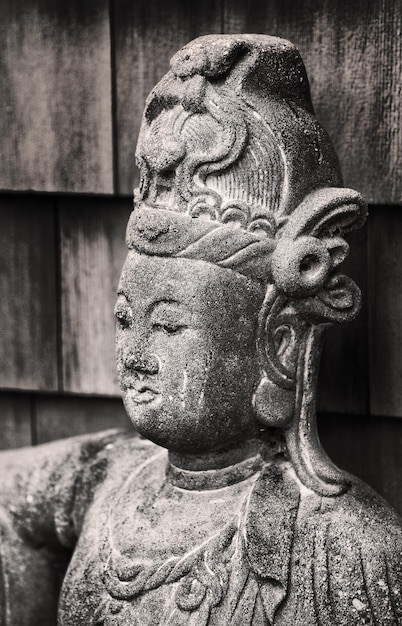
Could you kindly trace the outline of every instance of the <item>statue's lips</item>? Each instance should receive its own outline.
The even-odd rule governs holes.
[[[129,386],[124,386],[124,393],[134,402],[138,404],[147,404],[151,402],[157,398],[160,394],[158,390],[146,384],[141,385]]]
[[[147,404],[149,403],[156,398],[156,394],[148,390],[145,390],[141,392],[136,392],[134,389],[132,392],[128,392],[130,393],[130,397],[135,403],[140,404]]]

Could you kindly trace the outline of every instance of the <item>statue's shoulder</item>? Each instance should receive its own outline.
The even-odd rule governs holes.
[[[159,456],[167,457],[167,451],[159,446],[140,436],[133,430],[128,431],[122,430],[108,430],[97,433],[94,440],[90,437],[83,441],[83,448],[84,454],[87,458],[88,470],[94,464],[104,466],[108,473],[117,473],[121,478],[126,477],[141,470],[142,466],[150,461]]]
[[[332,497],[322,496],[303,486],[288,465],[268,468],[257,482],[250,498],[245,533],[248,561],[261,582],[261,596],[272,620],[280,626],[287,626],[291,623],[297,626],[313,625],[318,626],[356,626],[360,624],[375,624],[379,626],[402,625],[402,520],[384,500],[369,487],[354,477],[349,476],[349,486],[344,493]]]
[[[33,493],[49,490],[49,481],[53,483],[69,482],[82,475],[91,476],[97,481],[101,482],[110,468],[118,463],[122,472],[125,465],[129,465],[131,470],[151,457],[159,447],[141,438],[133,431],[129,432],[119,429],[108,430],[71,437],[34,446],[0,452],[0,470],[2,475],[1,492],[7,500],[8,492],[13,499],[18,491],[24,492],[29,489]]]
[[[134,477],[144,466],[152,463],[153,459],[167,454],[165,450],[147,440],[142,438],[134,431],[112,429],[67,440],[66,445],[74,447],[78,446],[73,455],[74,461],[63,473],[62,483],[64,483],[70,491],[72,484],[75,497],[75,504],[76,510],[80,511],[79,517],[85,514],[95,494],[100,491],[116,493],[129,477]]]
[[[390,505],[370,487],[355,477],[351,477],[350,487],[345,493],[334,498],[323,498],[321,502],[322,524],[327,525],[332,537],[342,552],[348,553],[349,548],[358,549],[362,556],[367,555],[372,561],[375,556],[380,554],[384,556],[397,553],[398,559],[402,557],[402,519]]]
[[[57,541],[67,546],[74,545],[86,514],[96,493],[111,479],[117,482],[152,458],[160,448],[140,438],[133,432],[126,432],[122,430],[112,429],[104,431],[77,436],[35,446],[2,452],[0,456],[0,470],[2,477],[0,488],[0,507],[12,521],[15,528],[23,535],[36,542],[46,542],[56,534]]]
[[[295,574],[299,579],[298,588],[303,597],[303,620],[317,610],[321,617],[320,624],[335,623],[342,626],[364,623],[373,623],[381,625],[402,624],[402,520],[388,504],[370,488],[352,476],[350,487],[344,494],[331,498],[323,498],[316,502],[315,509],[306,514],[299,527],[299,550],[296,550],[298,562]],[[304,574],[305,581],[299,581]]]
[[[121,429],[110,429],[107,430],[68,439],[64,440],[68,446],[74,447],[79,446],[79,457],[82,464],[89,464],[98,463],[110,467],[114,465],[119,465],[119,471],[124,473],[124,469],[126,465],[130,472],[141,466],[145,462],[160,452],[161,448],[148,440],[141,437],[133,430],[128,431]]]

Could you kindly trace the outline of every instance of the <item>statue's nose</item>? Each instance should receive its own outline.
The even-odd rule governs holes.
[[[126,354],[124,361],[126,368],[136,372],[136,373],[146,375],[156,375],[159,371],[159,364],[158,360],[155,355],[148,355],[143,353],[135,352],[130,352]]]

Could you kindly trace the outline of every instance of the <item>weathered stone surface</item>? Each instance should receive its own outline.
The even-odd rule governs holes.
[[[293,44],[276,38],[246,35],[202,37],[173,56],[170,73],[155,87],[147,102],[137,152],[142,177],[127,230],[128,255],[122,272],[116,306],[118,376],[127,413],[144,440],[115,430],[0,455],[2,478],[0,624],[36,624],[128,626],[134,625],[249,626],[402,625],[402,522],[380,497],[358,480],[334,466],[319,445],[315,421],[315,389],[321,334],[325,324],[350,320],[359,311],[360,290],[337,269],[349,251],[342,233],[363,224],[366,206],[357,192],[342,187],[338,163],[330,140],[314,118],[304,66]],[[63,572],[58,611],[55,615],[59,583]]]

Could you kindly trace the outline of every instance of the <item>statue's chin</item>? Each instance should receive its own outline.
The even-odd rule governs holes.
[[[135,391],[128,389],[123,392],[123,402],[128,415],[136,430],[143,436],[158,445],[181,454],[205,454],[236,446],[253,435],[255,429],[251,423],[242,422],[236,415],[223,420],[222,415],[215,412],[206,410],[198,412],[189,408],[183,408],[180,403],[167,401],[162,394],[153,394],[146,392],[139,396]]]
[[[134,427],[141,435],[163,447],[169,447],[169,439],[170,441],[169,432],[173,428],[166,423],[172,421],[164,418],[163,403],[163,397],[159,394],[154,394],[148,391],[139,394],[130,389],[124,391],[122,395],[124,405],[127,413]]]

